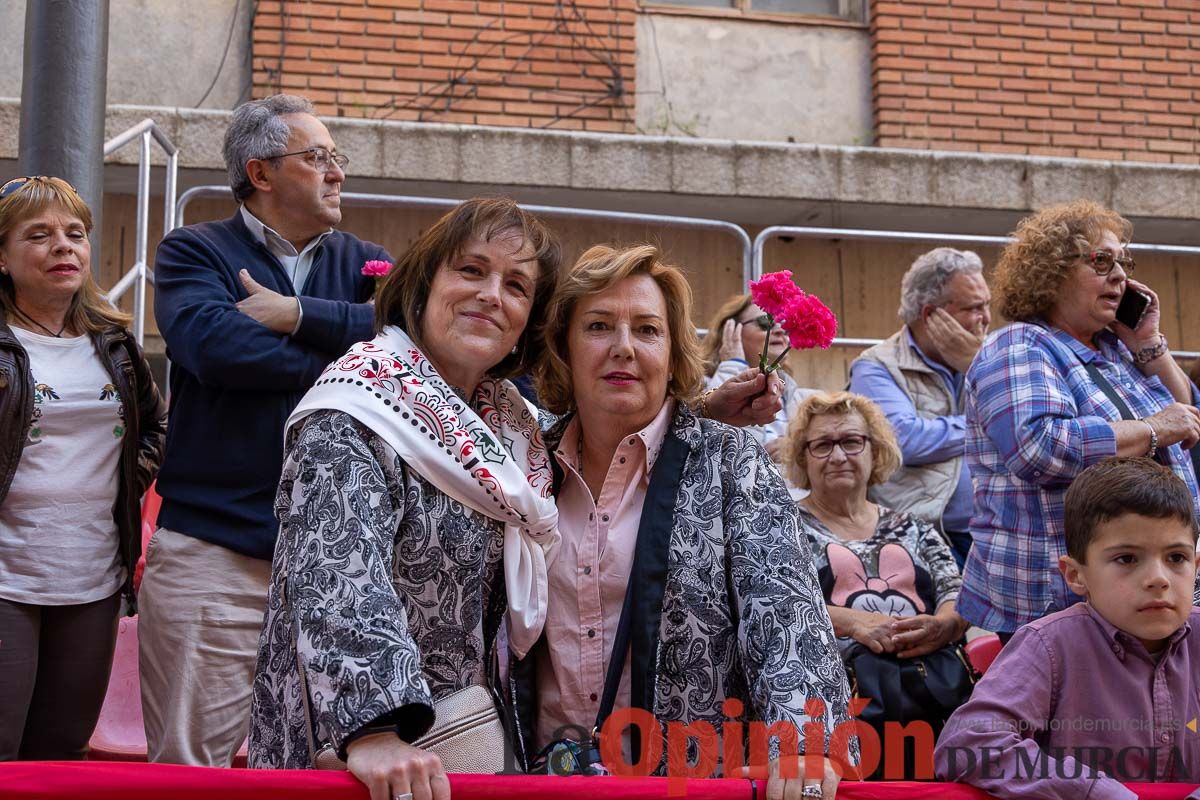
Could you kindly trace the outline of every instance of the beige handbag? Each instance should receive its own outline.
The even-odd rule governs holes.
[[[426,735],[410,744],[439,756],[446,773],[496,774],[504,771],[507,746],[505,731],[490,691],[482,685],[470,685],[434,701],[435,724]],[[307,679],[297,651],[297,659],[310,756],[315,769],[345,771],[348,765],[338,757],[335,747],[327,744],[317,750],[314,742]]]

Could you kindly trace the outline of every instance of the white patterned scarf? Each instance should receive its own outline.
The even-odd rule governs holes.
[[[509,643],[518,657],[524,657],[540,635],[545,621],[547,602],[547,565],[560,541],[549,457],[535,416],[512,382],[485,378],[475,392],[477,414],[451,388],[403,330],[389,325],[374,340],[358,343],[328,367],[288,419],[285,432],[316,410],[333,409],[349,414],[384,439],[406,464],[444,493],[476,511],[504,523],[503,564],[507,592]]]

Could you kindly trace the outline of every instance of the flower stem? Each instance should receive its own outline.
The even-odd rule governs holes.
[[[774,325],[774,319],[772,315],[766,314],[768,320],[769,320],[772,326],[767,329],[767,334],[764,340],[763,348],[759,360],[759,370],[764,374],[769,374],[770,369],[767,365],[768,348],[770,340],[770,332]]]
[[[767,368],[765,372],[769,373],[776,370],[783,359],[791,350],[790,344]]]

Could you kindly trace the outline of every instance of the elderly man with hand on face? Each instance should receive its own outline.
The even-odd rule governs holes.
[[[903,277],[899,313],[904,327],[883,342],[863,352],[851,365],[850,390],[874,400],[884,411],[894,429],[902,451],[903,466],[886,482],[872,488],[871,499],[885,506],[910,513],[938,527],[948,538],[961,569],[971,545],[969,524],[973,508],[971,476],[964,459],[965,420],[962,405],[963,377],[979,348],[990,323],[990,293],[982,272],[982,263],[977,253],[942,247],[919,256]]]

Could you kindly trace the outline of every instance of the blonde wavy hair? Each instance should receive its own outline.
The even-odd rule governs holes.
[[[0,200],[0,248],[5,247],[9,235],[17,225],[56,206],[80,220],[89,235],[93,229],[93,219],[90,209],[70,184],[60,178],[45,176],[32,176],[21,186]],[[96,284],[90,270],[85,270],[83,285],[75,293],[65,319],[68,327],[82,334],[93,335],[114,326],[127,328],[132,318],[112,306]],[[11,274],[0,274],[0,306],[10,319],[16,311],[14,282]]]
[[[810,396],[804,400],[790,420],[784,450],[783,463],[790,481],[799,488],[810,489],[811,485],[807,471],[807,456],[808,430],[814,417],[828,415],[844,416],[855,412],[864,420],[871,447],[872,469],[868,479],[868,487],[883,483],[901,466],[902,460],[900,448],[890,423],[878,405],[864,396],[844,391],[829,393],[822,392]]]
[[[1021,221],[1013,234],[1014,240],[1003,250],[993,276],[993,285],[1001,313],[1010,320],[1027,321],[1044,316],[1054,308],[1063,285],[1080,259],[1094,247],[1106,230],[1114,233],[1124,246],[1132,239],[1133,224],[1113,210],[1091,200],[1077,200],[1072,202],[1048,207]]]
[[[569,325],[579,301],[584,297],[605,291],[628,277],[646,275],[654,280],[663,294],[667,311],[667,323],[670,336],[670,377],[667,389],[669,395],[689,404],[698,396],[704,375],[704,367],[691,317],[692,293],[688,282],[681,269],[660,262],[660,251],[655,247],[647,244],[620,249],[601,244],[588,249],[560,281],[548,307],[543,335],[547,353],[535,370],[535,381],[539,400],[551,413],[564,414],[578,407],[574,397],[568,345]]]

